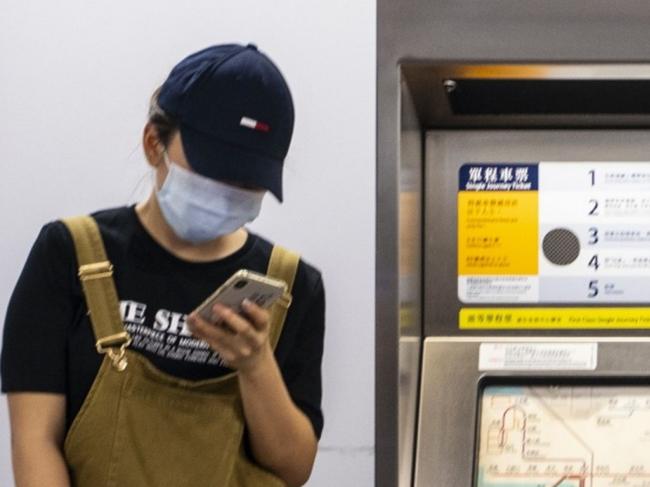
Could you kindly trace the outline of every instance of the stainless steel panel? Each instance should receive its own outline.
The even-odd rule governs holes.
[[[492,0],[488,2],[477,0],[379,0],[378,5],[378,32],[380,61],[394,67],[398,59],[473,60],[491,60],[495,61],[516,60],[615,61],[620,62],[650,59],[649,33],[647,27],[650,17],[650,10],[644,1],[612,2],[608,0],[531,0],[524,2],[517,0]]]
[[[419,370],[422,341],[420,337],[412,337],[406,336],[400,338],[399,349],[399,367],[400,371],[399,390],[399,436],[398,440],[399,472],[398,487],[411,487],[413,479],[413,472],[417,418],[417,405],[419,382]]]
[[[417,401],[416,401],[419,382],[419,361],[422,332],[422,301],[421,297],[422,269],[421,259],[422,251],[422,188],[423,140],[414,105],[406,84],[402,82],[399,182],[399,298],[399,356],[398,361],[399,377],[398,432],[399,487],[411,486],[414,445]]]
[[[489,131],[467,130],[463,131],[429,131],[426,136],[425,203],[425,300],[424,319],[426,336],[443,335],[458,335],[458,314],[461,304],[457,295],[457,218],[458,168],[466,162],[582,161],[650,161],[650,139],[648,132],[639,130],[561,130]],[[647,334],[647,331],[622,331],[602,332],[602,334],[633,335]],[[545,334],[538,331],[498,331],[494,334]],[[567,331],[567,335],[584,333]],[[464,334],[481,333],[464,331]]]
[[[398,256],[399,134],[400,62],[404,60],[500,62],[622,62],[647,62],[650,58],[650,10],[643,1],[613,2],[609,0],[536,0],[524,2],[517,0],[494,0],[487,2],[476,0],[379,0],[377,5],[377,166],[376,299],[376,426],[376,486],[393,487],[397,484],[398,452],[398,361],[399,333]]]
[[[399,190],[399,291],[400,313],[400,336],[422,336],[421,322],[422,240],[422,224],[423,202],[422,192],[423,182],[423,136],[407,84],[402,82],[400,138]]]
[[[421,385],[415,482],[415,487],[435,487],[439,486],[470,487],[473,483],[472,477],[474,461],[479,380],[484,378],[505,376],[522,378],[523,383],[527,377],[593,377],[613,375],[628,375],[650,379],[650,338],[556,337],[430,337],[425,340],[423,352],[423,369]],[[598,367],[595,372],[559,372],[537,371],[498,373],[478,372],[479,348],[481,343],[505,341],[521,342],[550,341],[599,342]]]
[[[391,125],[395,131],[384,134],[386,146],[377,146],[378,162],[377,168],[376,231],[376,269],[375,308],[376,322],[375,345],[375,480],[377,486],[396,487],[398,480],[398,438],[399,314],[398,233],[398,112],[396,103],[389,116],[394,117]],[[394,70],[391,96],[396,101],[399,88],[397,70]],[[378,98],[383,95],[378,90]]]

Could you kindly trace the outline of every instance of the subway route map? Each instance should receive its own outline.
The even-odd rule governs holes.
[[[650,487],[650,386],[545,386],[541,387],[511,386],[488,386],[483,390],[479,423],[479,444],[476,487]]]

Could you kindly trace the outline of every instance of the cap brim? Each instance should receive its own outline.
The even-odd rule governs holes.
[[[282,181],[282,175],[283,161],[260,154],[253,153],[235,145],[224,142],[212,135],[207,135],[181,123],[180,129],[183,148],[187,159],[193,170],[202,175],[215,179],[228,182],[235,182],[255,186],[269,190],[279,201],[283,202]]]

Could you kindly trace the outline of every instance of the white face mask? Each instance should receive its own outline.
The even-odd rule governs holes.
[[[168,173],[161,189],[156,191],[156,196],[164,217],[177,236],[186,241],[196,244],[205,242],[233,232],[254,219],[259,215],[265,191],[245,190],[202,176],[169,161],[165,151],[163,155],[168,168]]]

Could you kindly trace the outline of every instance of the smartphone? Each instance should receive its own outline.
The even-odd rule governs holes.
[[[215,321],[212,310],[214,304],[218,303],[229,307],[238,312],[242,311],[242,303],[245,298],[263,308],[270,308],[287,290],[287,285],[284,281],[268,277],[262,274],[247,270],[239,270],[234,274],[221,286],[194,310],[206,321]]]

